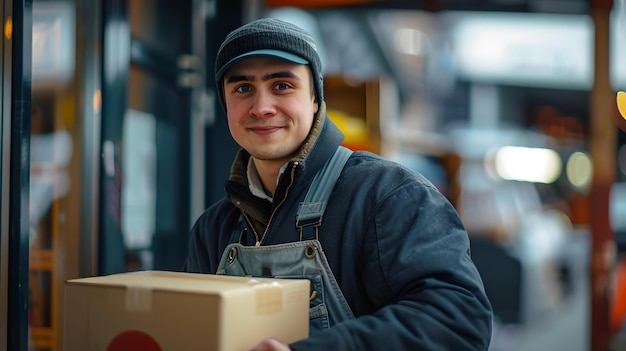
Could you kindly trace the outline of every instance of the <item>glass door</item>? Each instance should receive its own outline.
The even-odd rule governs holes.
[[[30,257],[24,265],[28,282],[28,323],[19,330],[28,330],[28,348],[34,351],[63,351],[64,285],[68,279],[150,268],[178,270],[185,255],[187,233],[189,229],[189,169],[190,97],[192,88],[180,83],[186,76],[193,83],[194,68],[188,63],[191,41],[191,0],[177,2],[149,0],[33,0],[32,109],[30,173],[30,243]]]
[[[95,189],[98,180],[94,177],[99,164],[99,111],[100,107],[99,64],[101,9],[99,0],[34,0],[32,18],[32,106],[30,116],[30,162],[29,166],[30,188],[28,262],[28,326],[28,348],[33,351],[63,351],[64,285],[66,280],[96,274],[96,250],[98,193]]]
[[[190,54],[192,50],[192,1],[143,0],[139,1],[116,0],[105,3],[103,81],[103,105],[102,143],[103,159],[100,188],[102,194],[99,251],[99,275],[146,269],[177,270],[181,268],[186,255],[187,235],[190,228],[190,166],[191,94],[196,85],[203,81],[194,74],[202,63]]]

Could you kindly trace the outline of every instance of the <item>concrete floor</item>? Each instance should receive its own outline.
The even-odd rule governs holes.
[[[490,351],[589,351],[589,315],[588,290],[582,284],[563,301],[557,309],[534,319],[532,323],[527,323],[523,325],[494,325],[494,331]]]
[[[565,252],[564,259],[570,269],[568,291],[554,307],[539,314],[535,314],[524,323],[517,325],[503,325],[495,323],[490,351],[589,351],[590,334],[589,325],[589,298],[588,265],[589,242],[583,235],[577,239],[569,242]],[[532,285],[530,290],[526,291],[527,299],[532,300],[537,294],[532,293]]]

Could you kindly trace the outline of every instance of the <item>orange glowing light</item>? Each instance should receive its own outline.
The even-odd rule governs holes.
[[[12,36],[13,28],[12,18],[10,17],[8,17],[5,22],[4,29],[4,34],[6,39],[11,40]]]
[[[617,104],[618,110],[621,116],[625,119],[626,119],[626,93],[622,91],[618,91],[616,99],[617,99]]]

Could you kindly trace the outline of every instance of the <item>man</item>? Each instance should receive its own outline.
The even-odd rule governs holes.
[[[479,275],[470,258],[467,234],[454,208],[426,179],[402,166],[366,152],[349,152],[339,147],[344,136],[326,116],[320,60],[313,39],[299,27],[274,19],[261,19],[245,25],[229,34],[218,51],[215,69],[219,96],[227,115],[230,132],[241,148],[234,161],[226,188],[227,196],[203,213],[192,228],[186,270],[194,272],[310,279],[312,283],[310,337],[289,345],[274,339],[264,340],[256,350],[486,350],[490,341],[492,312]]]

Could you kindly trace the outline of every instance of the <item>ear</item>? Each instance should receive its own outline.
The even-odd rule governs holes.
[[[314,110],[314,114],[317,114],[319,110],[319,104],[317,96],[317,94],[314,94],[313,97]]]

